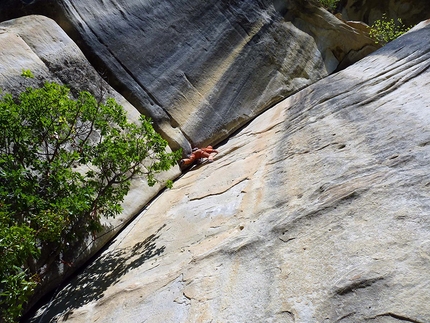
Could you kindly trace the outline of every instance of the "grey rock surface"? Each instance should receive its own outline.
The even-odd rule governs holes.
[[[46,0],[25,6],[17,1],[6,1],[4,17],[18,10],[43,12],[53,17],[81,47],[96,68],[108,76],[110,84],[126,97],[140,112],[152,117],[158,127],[173,149],[181,147],[188,153],[192,145],[201,145],[219,142],[257,115],[280,100],[336,70],[358,60],[377,48],[367,36],[345,24],[315,5],[318,1],[286,0],[243,1],[215,0],[172,0],[152,1],[130,0],[64,0],[54,1]]]
[[[103,80],[90,64],[77,46],[54,21],[43,16],[28,16],[0,23],[0,87],[3,91],[15,94],[22,92],[27,87],[40,87],[44,82],[51,81],[68,85],[73,93],[77,93],[83,90],[93,93],[97,98],[101,97],[105,98],[112,97],[126,109],[130,121],[137,122],[140,114],[135,108]],[[59,282],[73,273],[76,269],[105,244],[163,188],[166,180],[176,178],[180,173],[179,166],[160,176],[160,183],[151,188],[146,183],[144,178],[139,178],[134,181],[129,194],[125,199],[123,205],[124,212],[117,217],[105,221],[106,230],[98,235],[98,239],[94,243],[90,240],[83,244],[79,257],[73,261],[75,266],[69,268],[59,263],[58,272],[52,271],[52,277],[39,288],[36,298],[45,292],[57,286]],[[36,77],[34,79],[21,77],[22,70],[30,70]]]
[[[29,321],[55,322],[247,322],[355,322],[430,322],[430,167],[430,91],[430,26],[424,24],[352,66],[312,85],[283,101],[264,113],[220,147],[214,162],[194,168],[177,181],[173,189],[164,193],[111,243],[110,247]]]

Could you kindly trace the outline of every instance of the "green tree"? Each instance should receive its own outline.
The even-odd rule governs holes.
[[[338,4],[340,0],[319,0],[319,2],[324,8],[333,13],[336,9],[337,5]]]
[[[128,122],[123,108],[112,98],[103,103],[84,90],[73,100],[67,87],[54,83],[46,83],[41,89],[28,88],[16,98],[6,92],[0,99],[0,314],[3,322],[14,322],[21,314],[22,310],[38,283],[43,282],[47,274],[62,261],[72,261],[76,251],[90,234],[102,230],[101,217],[113,217],[121,212],[120,205],[130,188],[130,180],[137,176],[145,176],[150,187],[156,183],[156,174],[167,170],[181,158],[181,151],[166,152],[167,143],[153,128],[149,118],[142,116],[138,124]]]
[[[370,28],[369,34],[371,38],[375,39],[375,42],[384,45],[393,40],[397,38],[411,29],[411,27],[406,27],[403,23],[399,17],[396,22],[394,19],[389,19],[384,13],[382,18],[374,22]]]

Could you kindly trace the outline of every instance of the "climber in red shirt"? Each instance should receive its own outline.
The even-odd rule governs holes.
[[[197,163],[201,162],[203,158],[207,158],[208,163],[209,162],[213,162],[214,155],[211,154],[214,153],[218,153],[218,151],[211,146],[207,146],[206,148],[193,148],[191,155],[187,158],[181,160],[180,163],[181,166],[188,166],[193,164],[197,162]]]

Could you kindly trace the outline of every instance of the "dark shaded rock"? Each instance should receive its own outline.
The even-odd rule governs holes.
[[[362,21],[369,25],[373,24],[375,20],[381,19],[382,15],[386,14],[388,18],[397,20],[399,17],[406,26],[414,26],[420,22],[430,18],[430,3],[426,0],[391,0],[387,1],[369,0],[341,0],[339,7],[339,9],[344,19],[349,20],[355,20]]]

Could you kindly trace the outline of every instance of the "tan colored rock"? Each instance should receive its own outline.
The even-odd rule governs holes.
[[[57,295],[31,322],[54,322],[186,322],[343,322],[430,322],[430,282],[430,179],[429,172],[430,146],[430,93],[427,89],[430,81],[429,66],[430,26],[425,26],[405,35],[350,67],[312,85],[280,103],[260,116],[219,148],[220,152],[213,163],[194,168],[177,181],[173,189],[164,193],[112,242],[109,248]]]
[[[115,98],[126,110],[130,121],[137,121],[140,114],[134,107],[106,83],[88,62],[78,47],[53,20],[42,16],[29,16],[5,22],[0,24],[0,88],[5,91],[17,94],[29,86],[40,86],[47,81],[54,81],[60,83],[67,84],[75,93],[83,90],[92,92],[97,97],[101,96]],[[46,285],[40,287],[36,297],[57,286],[57,284],[71,274],[102,247],[156,195],[164,186],[165,180],[175,178],[181,173],[177,167],[160,176],[160,183],[150,189],[143,178],[139,178],[134,181],[129,194],[125,199],[123,205],[124,212],[115,218],[104,221],[106,228],[105,232],[100,233],[98,239],[94,242],[90,240],[85,242],[78,259],[73,259],[74,267],[68,268],[58,263],[58,272],[51,272],[52,276]],[[29,69],[35,74],[35,79],[26,79],[21,76],[22,71]]]
[[[285,16],[285,19],[292,22],[297,28],[312,36],[321,54],[325,66],[329,74],[335,71],[340,70],[348,66],[366,56],[380,47],[368,36],[368,31],[363,31],[363,26],[360,24],[349,23],[338,18],[322,8],[314,6],[311,2],[301,1],[290,7]]]
[[[359,30],[368,34],[370,30],[370,27],[365,23],[361,21],[352,21],[344,20],[342,14],[340,13],[338,13],[334,16],[341,20],[348,25],[355,29]]]

